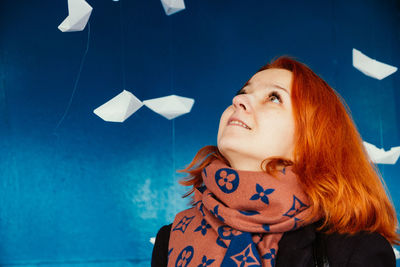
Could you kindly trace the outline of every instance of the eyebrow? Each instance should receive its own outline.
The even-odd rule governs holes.
[[[288,90],[281,86],[277,84],[271,83],[273,84],[266,84],[267,87],[273,87],[277,89],[283,90],[284,91],[289,95],[291,94],[288,91]],[[248,83],[247,81],[246,83],[236,94],[236,95],[245,93],[245,92],[244,88],[250,85],[249,81]]]

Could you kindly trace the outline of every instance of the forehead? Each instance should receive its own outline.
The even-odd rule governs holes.
[[[272,69],[268,69],[261,71],[257,73],[248,81],[247,85],[251,85],[251,87],[252,87],[275,84],[286,89],[290,92],[293,77],[292,72],[285,69],[280,69],[274,68]]]

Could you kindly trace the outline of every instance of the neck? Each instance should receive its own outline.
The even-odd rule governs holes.
[[[263,171],[263,169],[261,167],[261,162],[257,161],[253,161],[249,160],[248,161],[244,160],[239,160],[237,161],[228,159],[229,162],[231,167],[232,168],[236,170],[251,171]],[[281,171],[285,166],[286,165],[280,164],[276,166],[276,170]],[[264,167],[268,162],[267,160],[264,164]]]
[[[228,160],[230,164],[231,168],[236,169],[234,170],[252,171],[262,171],[260,162],[248,161],[242,160],[238,161]]]

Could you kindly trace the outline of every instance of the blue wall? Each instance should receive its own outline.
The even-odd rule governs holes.
[[[353,68],[351,52],[353,47],[372,57],[392,65],[400,66],[400,9],[395,0],[364,0],[300,1],[186,0],[187,9],[172,16],[166,16],[158,0],[135,0],[114,2],[110,0],[87,0],[94,7],[89,26],[82,32],[62,33],[57,28],[67,14],[67,1],[0,0],[0,265],[45,266],[149,266],[152,247],[149,238],[154,237],[159,227],[172,221],[175,213],[186,207],[188,201],[179,198],[186,189],[176,184],[180,176],[173,171],[189,163],[199,148],[209,144],[215,144],[219,117],[236,92],[258,68],[276,56],[286,54],[296,57],[310,66],[341,94],[351,108],[353,117],[364,140],[386,149],[400,144],[400,72],[380,81],[370,78]],[[122,124],[104,122],[92,113],[94,109],[124,89],[131,91],[141,100],[173,94],[194,98],[196,102],[191,112],[170,122],[144,107]],[[400,163],[393,165],[379,165],[393,198],[396,207],[400,208]],[[89,46],[74,96],[69,104],[87,44]]]

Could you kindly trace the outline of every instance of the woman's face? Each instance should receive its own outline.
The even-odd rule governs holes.
[[[241,170],[260,171],[260,167],[261,163],[265,158],[273,156],[282,157],[293,160],[294,136],[294,120],[292,112],[291,98],[292,72],[284,69],[268,69],[256,73],[233,99],[233,104],[228,107],[223,113],[220,120],[217,143],[219,149],[222,154],[230,163],[232,168]]]

